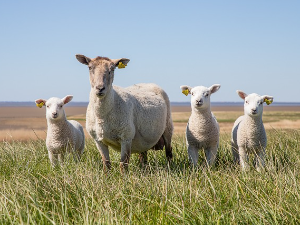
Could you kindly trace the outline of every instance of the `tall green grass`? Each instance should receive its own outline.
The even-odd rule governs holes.
[[[233,164],[230,147],[230,135],[221,135],[218,157],[215,167],[210,169],[201,167],[197,170],[190,169],[188,161],[184,137],[175,137],[173,143],[174,161],[168,166],[163,151],[150,151],[148,167],[139,167],[137,154],[132,156],[128,173],[124,175],[119,172],[119,153],[111,151],[112,169],[108,174],[103,173],[101,158],[92,140],[88,140],[85,152],[80,163],[75,163],[70,156],[61,168],[52,169],[48,158],[47,151],[44,141],[20,142],[1,142],[0,147],[0,224],[138,224],[292,224],[300,224],[300,218],[300,152],[299,145],[300,133],[296,131],[282,131],[274,130],[268,132],[268,144],[265,171],[258,173],[253,167],[246,174]],[[201,154],[200,163],[204,161],[204,155]]]

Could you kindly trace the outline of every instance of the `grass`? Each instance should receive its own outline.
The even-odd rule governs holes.
[[[103,173],[100,156],[92,140],[87,140],[86,151],[80,163],[75,164],[70,156],[62,168],[51,169],[45,144],[43,140],[27,142],[0,142],[0,224],[131,224],[300,224],[300,218],[300,174],[300,132],[292,130],[288,131],[273,130],[268,132],[268,144],[266,160],[266,171],[259,173],[253,168],[245,174],[237,167],[233,163],[229,144],[230,136],[225,134],[221,136],[218,156],[216,165],[213,169],[201,168],[193,171],[189,166],[184,137],[175,137],[173,142],[174,160],[168,167],[163,151],[151,151],[149,155],[149,165],[145,168],[139,167],[137,154],[132,156],[129,171],[126,175],[122,175],[119,170],[119,153],[111,151],[112,169],[108,174]],[[200,162],[204,160],[205,155],[201,154]]]

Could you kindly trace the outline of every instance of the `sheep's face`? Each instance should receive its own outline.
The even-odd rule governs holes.
[[[104,98],[109,91],[111,90],[113,81],[114,79],[114,71],[116,67],[121,61],[124,66],[129,62],[129,59],[123,59],[125,58],[115,60],[104,57],[97,57],[93,59],[91,59],[85,56],[81,55],[76,55],[77,60],[82,63],[88,65],[90,74],[90,82],[92,90],[93,93],[99,98]]]
[[[216,84],[208,88],[203,86],[198,86],[193,88],[188,86],[181,86],[182,92],[185,94],[191,94],[191,104],[192,108],[197,109],[206,109],[210,108],[210,96],[213,92],[214,93],[219,90],[220,86],[221,85]]]
[[[72,100],[73,96],[72,96],[69,95],[62,99],[61,99],[54,97],[51,98],[47,100],[39,99],[35,101],[38,104],[42,102],[44,102],[44,104],[46,107],[46,118],[50,120],[59,120],[63,118],[65,118],[65,113],[63,107],[66,104]]]
[[[263,112],[263,104],[267,98],[268,101],[269,100],[273,101],[273,98],[274,97],[265,95],[261,96],[255,93],[250,94],[248,95],[241,91],[237,91],[238,95],[243,99],[244,99],[244,110],[245,114],[250,116],[253,117],[261,117]]]

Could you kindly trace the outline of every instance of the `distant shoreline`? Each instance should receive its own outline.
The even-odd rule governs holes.
[[[4,102],[0,102],[0,107],[36,107],[35,103],[33,102],[6,102],[2,101]],[[210,104],[214,107],[224,107],[239,106],[243,106],[243,102],[213,102]],[[271,106],[275,106],[280,107],[280,106],[284,107],[291,106],[296,106],[294,107],[300,106],[300,102],[274,102]],[[89,102],[71,102],[66,106],[71,107],[87,107],[88,103]],[[185,107],[190,106],[190,102],[171,102],[171,106],[177,107],[183,106]]]

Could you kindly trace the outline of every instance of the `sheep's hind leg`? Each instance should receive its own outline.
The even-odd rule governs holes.
[[[205,149],[206,162],[208,165],[209,166],[213,166],[215,163],[216,157],[217,155],[218,145]]]
[[[99,141],[95,141],[96,143],[96,145],[102,157],[103,165],[104,172],[105,171],[110,170],[111,166],[109,154],[108,146]]]
[[[148,158],[147,157],[147,151],[143,151],[145,152],[141,152],[139,155],[139,159],[141,166],[143,166],[147,165]]]
[[[234,162],[235,163],[239,164],[240,163],[239,154],[238,146],[236,145],[232,142],[231,144],[231,148]]]
[[[123,174],[126,171],[128,171],[128,166],[131,153],[131,141],[125,140],[127,141],[122,141],[121,146],[121,152],[120,169]]]
[[[264,148],[262,149],[256,154],[255,159],[255,166],[257,171],[259,172],[264,168],[265,164],[264,160],[265,156],[265,150]]]
[[[196,147],[189,145],[188,147],[188,151],[189,159],[193,166],[194,167],[196,167],[198,162],[199,154],[198,149]]]
[[[53,166],[51,167],[54,167],[58,165],[58,154],[53,154],[52,152],[48,151],[48,155],[50,160],[51,165]]]

